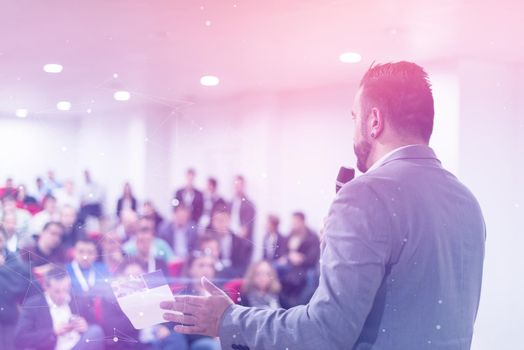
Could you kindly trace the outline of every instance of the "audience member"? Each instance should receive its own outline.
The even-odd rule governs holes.
[[[249,306],[276,309],[281,307],[280,305],[279,294],[281,290],[281,285],[275,270],[268,261],[263,260],[258,262],[251,264],[247,271],[241,291],[241,304],[245,306]]]
[[[51,194],[49,190],[46,186],[44,181],[41,177],[37,177],[35,181],[36,189],[36,198],[38,202],[42,202],[45,196]]]
[[[2,219],[2,224],[5,235],[6,244],[5,248],[12,253],[18,253],[19,247],[24,246],[20,241],[20,235],[18,231],[16,219],[16,214],[12,211],[8,211],[3,214]],[[29,240],[26,244],[30,243]]]
[[[22,249],[20,253],[23,259],[29,263],[34,272],[41,276],[42,276],[53,267],[53,264],[58,265],[63,265],[66,261],[66,254],[61,243],[62,237],[64,233],[64,226],[58,222],[51,221],[46,224],[41,232],[38,236],[35,245]]]
[[[45,185],[49,192],[49,194],[55,195],[55,191],[63,186],[62,185],[57,179],[56,179],[54,171],[50,170],[49,170],[47,174],[47,178],[45,180]]]
[[[43,210],[39,212],[32,218],[30,226],[30,233],[34,235],[39,233],[41,231],[45,224],[51,221],[59,221],[60,215],[56,202],[56,198],[51,195],[48,195],[43,198],[42,204]]]
[[[149,218],[155,222],[155,228],[158,230],[163,222],[163,218],[157,210],[153,202],[149,200],[145,200],[143,204],[141,210],[141,217]]]
[[[190,168],[186,173],[186,186],[176,191],[175,198],[178,201],[174,204],[182,203],[188,207],[191,211],[191,218],[193,222],[198,223],[203,212],[203,197],[202,193],[194,187],[194,182],[196,174],[195,170]]]
[[[97,325],[92,323],[94,319],[91,312],[86,309],[87,305],[75,302],[71,295],[71,282],[66,272],[59,268],[53,268],[46,273],[44,281],[44,293],[35,295],[27,299],[21,309],[21,315],[15,333],[15,346],[23,348],[30,348],[38,350],[48,350],[52,349],[67,350],[102,350],[104,346],[104,335],[102,329]]]
[[[80,218],[83,222],[89,217],[93,217],[98,219],[102,217],[103,211],[103,204],[105,195],[102,187],[97,183],[93,181],[91,174],[89,170],[84,170],[84,179],[85,183],[80,196],[81,202]]]
[[[317,236],[306,224],[305,215],[301,212],[295,212],[292,217],[292,229],[287,241],[287,255],[279,258],[277,267],[282,284],[283,304],[284,307],[291,307],[300,304],[306,303],[311,295],[306,294],[313,290],[314,292],[314,285],[319,281],[316,281],[316,268],[319,261],[320,253],[320,243]]]
[[[105,233],[100,241],[102,248],[102,254],[99,260],[104,263],[109,273],[113,275],[119,270],[124,262],[125,254],[122,248],[122,241],[119,234],[115,230],[111,230]]]
[[[209,177],[207,181],[207,185],[206,189],[203,194],[203,213],[198,223],[200,227],[206,227],[210,224],[212,211],[212,210],[218,202],[225,203],[224,199],[220,197],[217,190],[218,184],[217,180],[213,177]]]
[[[75,186],[73,180],[66,180],[63,186],[55,191],[54,192],[57,202],[60,207],[65,206],[69,206],[73,208],[77,211],[80,210],[80,199],[78,195],[75,190]]]
[[[16,198],[10,195],[5,195],[2,199],[2,215],[6,213],[14,213],[16,217],[16,229],[19,235],[20,242],[30,242],[32,236],[30,232],[30,227],[32,216],[27,210],[18,208],[16,205]]]
[[[5,196],[7,195],[14,196],[12,197],[16,196],[16,192],[17,190],[15,186],[14,187],[14,182],[12,178],[8,177],[6,180],[4,187],[1,187],[0,190],[0,198]]]
[[[137,201],[133,194],[132,189],[130,184],[126,182],[124,185],[123,192],[121,196],[118,200],[117,202],[116,213],[117,217],[120,217],[120,214],[123,209],[129,209],[135,212],[137,211]]]
[[[74,296],[81,297],[86,301],[91,303],[97,294],[101,294],[103,289],[108,285],[105,281],[110,275],[105,265],[101,262],[96,261],[98,256],[96,243],[92,240],[86,238],[82,238],[75,243],[74,250],[74,258],[72,262],[66,265],[66,269],[71,279],[71,291]]]
[[[139,219],[139,227],[135,236],[125,243],[123,249],[126,254],[131,257],[136,257],[147,266],[146,271],[151,272],[160,269],[167,273],[167,266],[166,264],[172,260],[174,256],[173,252],[167,243],[162,239],[155,236],[155,230],[154,223],[151,219],[144,218]]]
[[[243,238],[251,240],[253,239],[254,222],[255,222],[256,212],[253,202],[248,199],[245,189],[245,180],[243,176],[237,175],[234,181],[234,196],[231,203],[231,228],[233,232]]]
[[[115,230],[119,234],[121,241],[126,241],[135,236],[138,229],[139,218],[136,212],[135,212],[130,209],[123,209],[120,214],[120,222]]]
[[[27,210],[32,216],[41,210],[40,203],[32,196],[27,193],[27,189],[25,185],[19,185],[16,192],[16,207],[18,208]]]
[[[265,235],[263,239],[263,259],[272,262],[277,260],[281,257],[286,255],[287,251],[287,247],[286,240],[279,231],[279,225],[280,221],[278,217],[274,215],[269,215],[267,219],[266,226],[266,230]]]
[[[11,252],[6,246],[6,233],[0,225],[0,311],[0,349],[5,350],[14,350],[14,333],[19,314],[18,303],[25,296],[29,286],[29,272],[28,268],[19,258],[16,254]]]
[[[73,247],[78,240],[85,237],[85,232],[83,224],[78,220],[76,208],[68,205],[64,205],[60,210],[60,214],[59,221],[64,227],[64,234],[62,238],[62,243],[65,248],[69,248]]]
[[[230,228],[230,212],[227,206],[220,204],[213,210],[211,222],[211,226],[207,233],[216,237],[220,245],[220,261],[224,268],[219,273],[220,277],[225,278],[237,278],[243,276],[251,259],[252,250],[252,246],[251,242],[243,239],[233,233]]]
[[[175,257],[181,259],[185,259],[190,251],[194,249],[196,245],[198,236],[195,222],[190,221],[191,217],[190,209],[182,203],[172,207],[172,220],[163,224],[159,231],[159,237],[166,241],[173,249]]]

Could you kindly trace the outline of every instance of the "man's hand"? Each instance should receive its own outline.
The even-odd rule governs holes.
[[[72,330],[72,325],[69,323],[65,324],[64,324],[55,328],[54,331],[55,335],[58,337],[68,333]]]
[[[175,296],[175,301],[166,301],[161,303],[160,307],[166,310],[178,312],[178,314],[167,312],[163,315],[165,320],[182,324],[174,326],[175,331],[185,334],[199,334],[214,337],[218,336],[221,319],[226,309],[234,303],[226,294],[203,276],[201,282],[204,288],[210,295],[208,296]]]
[[[74,316],[70,324],[71,324],[72,330],[74,330],[80,333],[84,333],[87,330],[88,326],[87,321],[83,318],[79,316]]]

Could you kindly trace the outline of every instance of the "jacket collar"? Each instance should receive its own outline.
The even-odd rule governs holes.
[[[377,168],[381,167],[389,163],[397,160],[414,159],[427,159],[437,161],[440,165],[440,162],[437,157],[433,149],[426,145],[418,144],[416,145],[412,145],[400,148],[392,153],[380,162]]]

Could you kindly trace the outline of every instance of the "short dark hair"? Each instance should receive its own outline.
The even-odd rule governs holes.
[[[292,214],[293,216],[298,218],[305,222],[305,220],[306,218],[304,213],[299,211],[297,211]]]
[[[49,227],[53,226],[57,226],[63,231],[65,231],[65,228],[63,224],[57,221],[48,221],[43,227],[43,231],[47,230]]]
[[[95,246],[95,248],[97,244],[96,243],[94,240],[87,237],[81,237],[75,242],[75,246],[79,243],[91,244]]]
[[[49,285],[52,280],[62,280],[68,277],[68,273],[64,267],[53,266],[44,276],[44,281],[46,285]]]
[[[360,83],[362,90],[361,98],[363,115],[368,116],[372,108],[378,108],[384,115],[394,128],[402,134],[421,137],[428,143],[432,133],[434,117],[434,104],[431,87],[427,74],[422,67],[410,62],[403,61],[399,62],[373,65],[365,74]]]
[[[208,183],[212,185],[214,189],[215,188],[216,190],[217,186],[217,180],[213,177],[209,177],[208,179]]]
[[[271,214],[269,215],[268,216],[268,220],[272,226],[273,225],[277,230],[280,223],[280,220],[278,216]]]

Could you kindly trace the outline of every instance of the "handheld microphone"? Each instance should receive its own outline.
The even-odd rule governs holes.
[[[336,190],[337,194],[338,192],[343,185],[352,180],[355,176],[355,169],[350,167],[341,167],[338,174],[336,181]]]

